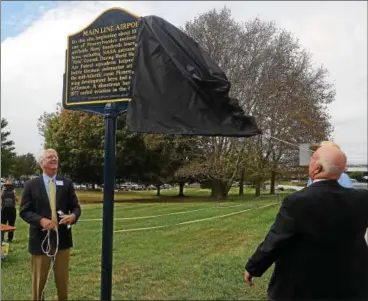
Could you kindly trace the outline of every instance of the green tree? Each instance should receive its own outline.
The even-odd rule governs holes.
[[[176,157],[178,148],[177,141],[177,137],[168,135],[144,134],[144,143],[146,151],[146,167],[143,174],[140,175],[142,180],[145,184],[153,184],[157,189],[157,195],[160,196],[160,186],[163,184],[168,183],[173,181],[175,171],[181,166],[180,158]]]
[[[76,111],[64,110],[58,104],[58,110],[53,114],[45,113],[39,118],[39,130],[45,139],[45,148],[54,148],[58,151],[60,162],[60,172],[68,176],[78,183],[89,183],[93,185],[103,183],[104,146],[105,128],[104,118],[99,115]],[[147,158],[142,134],[128,132],[126,128],[125,115],[120,115],[117,120],[116,145],[116,181],[134,180],[138,180],[147,166],[146,164]]]
[[[20,179],[24,180],[35,174],[39,171],[39,166],[33,154],[29,153],[25,154],[16,156],[15,161],[15,163],[13,169],[13,174],[16,179]]]
[[[64,110],[58,104],[58,109],[56,113],[50,114],[45,113],[40,117],[39,124],[39,130],[45,139],[45,148],[53,148],[57,150],[60,162],[59,167],[60,173],[69,177],[78,183],[89,183],[94,185],[102,183],[103,169],[103,152],[104,122],[101,116],[78,111]]]
[[[246,139],[216,138],[203,138],[206,155],[201,167],[201,171],[207,171],[208,180],[212,181],[213,195],[226,196],[233,180],[238,177],[242,183],[246,177],[245,173],[250,173],[256,184],[256,195],[260,194],[261,185],[264,180],[271,177],[271,188],[274,192],[274,184],[281,162],[288,161],[290,156],[294,156],[297,149],[272,138],[276,137],[296,144],[327,139],[332,130],[326,106],[336,98],[334,88],[327,80],[327,71],[322,67],[315,68],[312,62],[311,55],[302,49],[298,41],[291,33],[276,27],[275,23],[262,21],[257,18],[244,22],[237,22],[232,18],[230,10],[225,7],[219,11],[212,10],[185,24],[185,31],[200,44],[211,57],[225,72],[231,83],[230,96],[239,99],[246,114],[254,116],[264,134]]]
[[[127,129],[125,120],[126,114],[120,115],[117,121],[117,135],[116,142],[117,146],[116,159],[116,179],[121,182],[126,181],[133,181],[139,183],[146,183],[144,176],[145,172],[151,169],[153,165],[149,161],[149,153],[145,146],[144,138],[144,134],[129,132]]]
[[[197,42],[221,68],[226,74],[232,84],[232,88],[230,93],[234,95],[234,88],[240,80],[243,62],[241,61],[242,55],[242,28],[231,17],[231,13],[229,9],[225,8],[217,12],[215,9],[200,15],[193,20],[185,23],[183,30]],[[201,142],[201,151],[205,154],[202,159],[197,161],[198,164],[193,165],[193,174],[196,178],[200,178],[208,184],[212,191],[212,198],[225,198],[227,195],[232,183],[238,172],[241,163],[243,159],[241,155],[244,148],[241,143],[245,139],[240,139],[224,137],[202,137]]]
[[[359,171],[354,171],[350,173],[349,174],[350,178],[356,179],[359,182],[363,181],[363,178],[365,174],[363,173],[365,172]]]
[[[11,132],[7,130],[8,122],[5,118],[1,118],[1,175],[6,177],[10,175],[15,162],[14,141],[10,140],[9,137],[11,133]]]
[[[201,161],[203,154],[200,146],[201,144],[201,139],[196,136],[176,136],[173,151],[172,160],[176,162],[175,165],[176,169],[172,177],[171,183],[179,184],[179,197],[184,197],[184,187],[186,183],[193,183],[199,180],[198,176],[198,171],[196,171],[195,165],[198,165],[198,161]]]

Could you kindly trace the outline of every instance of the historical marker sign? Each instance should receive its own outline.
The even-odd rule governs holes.
[[[68,36],[68,41],[66,59],[66,68],[64,90],[64,98],[63,103],[65,108],[76,109],[77,106],[82,109],[89,106],[98,105],[114,102],[125,102],[131,100],[131,84],[133,73],[133,61],[135,56],[136,44],[136,39],[139,23],[139,17],[125,11],[119,8],[114,8],[106,11],[88,26],[77,33]]]
[[[66,54],[66,67],[63,79],[63,106],[67,109],[98,113],[104,115],[106,128],[105,135],[105,152],[104,169],[103,222],[101,265],[101,300],[111,300],[112,290],[113,211],[114,203],[115,171],[116,127],[116,118],[119,113],[126,111],[128,102],[131,98],[131,86],[133,74],[133,64],[135,56],[137,35],[140,18],[120,8],[113,8],[104,12],[93,22],[88,26],[75,34],[68,36],[68,44]]]

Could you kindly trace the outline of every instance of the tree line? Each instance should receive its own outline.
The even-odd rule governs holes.
[[[272,138],[276,137],[296,145],[302,143],[327,140],[333,131],[327,107],[335,98],[334,86],[328,81],[328,71],[322,66],[315,66],[310,53],[305,50],[294,36],[286,30],[278,28],[274,22],[263,21],[257,18],[243,22],[238,22],[232,18],[230,10],[225,7],[220,10],[211,10],[185,23],[181,29],[194,39],[226,73],[231,83],[230,96],[238,99],[246,114],[254,116],[264,134],[249,138],[208,137],[155,135],[129,132],[126,127],[124,114],[117,120],[116,173],[117,181],[132,181],[159,186],[164,183],[178,183],[182,190],[184,183],[200,182],[203,187],[211,188],[212,196],[218,198],[225,198],[233,182],[239,180],[239,194],[243,193],[242,187],[245,182],[254,184],[256,188],[256,196],[260,194],[262,184],[266,179],[271,182],[271,193],[275,192],[275,183],[278,178],[290,174],[298,174],[307,177],[307,170],[298,166],[298,148]],[[80,112],[63,110],[58,103],[56,112],[52,113],[44,112],[39,119],[39,131],[45,140],[45,147],[57,148],[60,158],[60,171],[77,182],[99,184],[103,181],[104,121],[101,116]]]
[[[39,168],[36,160],[33,154],[29,153],[21,155],[16,155],[14,145],[14,141],[9,138],[11,133],[8,129],[8,122],[5,118],[1,118],[1,177],[10,177],[14,178],[18,180],[27,180],[31,176],[37,173]]]

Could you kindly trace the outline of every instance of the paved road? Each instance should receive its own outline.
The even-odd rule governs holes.
[[[281,187],[285,189],[285,190],[288,189],[293,189],[297,191],[301,190],[305,187],[296,186],[286,185],[277,185],[278,188],[282,188]]]

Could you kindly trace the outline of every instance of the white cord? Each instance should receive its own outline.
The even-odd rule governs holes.
[[[50,235],[51,237],[51,232],[52,231],[48,230],[46,235],[44,239],[41,244],[41,248],[43,252],[47,257],[51,258],[51,263],[49,269],[47,278],[41,295],[40,300],[43,300],[43,297],[48,281],[50,277],[51,271],[53,268],[55,264],[56,256],[58,251],[59,243],[59,234],[57,228],[55,229],[56,235],[56,248],[54,254],[51,254],[51,242]],[[44,245],[44,244],[47,242],[46,249]]]
[[[268,137],[279,141],[293,146],[300,147],[297,145],[289,142],[272,136],[267,134],[261,134]],[[313,153],[317,152],[315,151],[310,149],[304,148],[299,148],[302,149],[307,150]],[[336,167],[341,168],[341,166],[339,165],[331,165],[331,167]]]
[[[282,143],[288,144],[292,146],[294,146],[298,148],[300,147],[299,145],[292,143],[289,142],[278,138],[274,137],[270,135],[262,133],[264,134],[261,135],[280,141],[278,142],[284,142]],[[307,150],[313,153],[315,152],[315,151],[308,148],[301,148]]]

